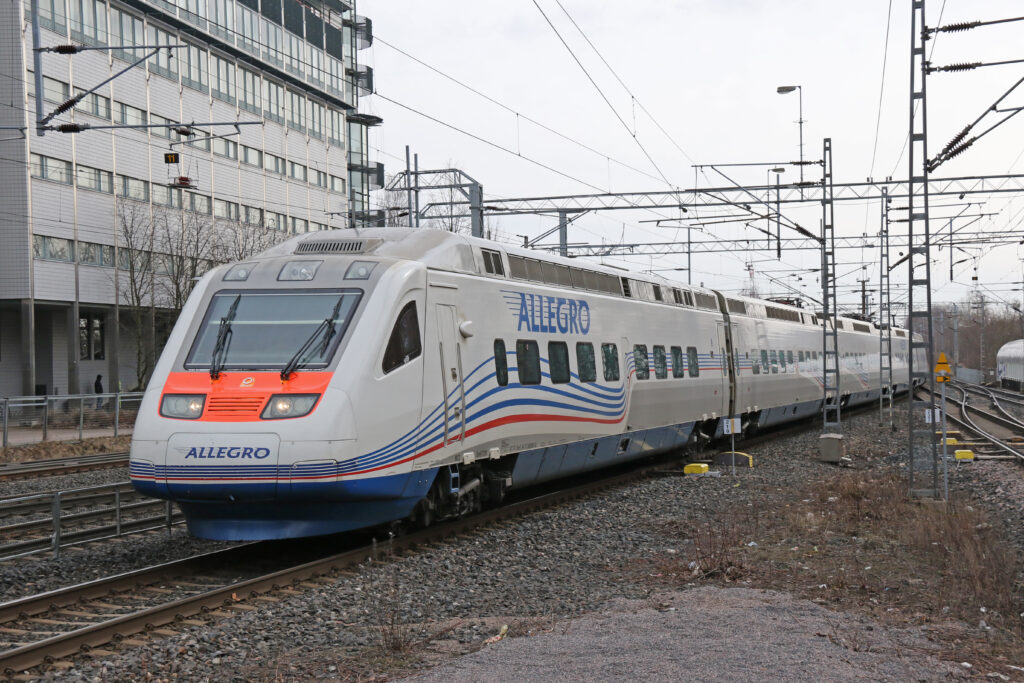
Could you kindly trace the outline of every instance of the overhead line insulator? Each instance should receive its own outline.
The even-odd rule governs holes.
[[[948,65],[946,66],[933,68],[932,71],[939,72],[961,72],[976,69],[984,64],[980,62],[974,62],[972,63],[960,63]]]
[[[935,32],[958,32],[972,29],[980,25],[980,21],[974,20],[976,21],[964,22],[960,22],[949,24],[945,26],[937,28]]]

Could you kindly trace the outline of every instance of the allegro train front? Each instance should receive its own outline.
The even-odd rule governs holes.
[[[500,499],[511,489],[651,455],[721,434],[720,418],[741,414],[745,431],[812,414],[821,409],[821,324],[813,314],[790,307],[674,284],[654,276],[629,274],[438,231],[394,228],[302,234],[246,262],[213,269],[197,284],[169,339],[146,392],[133,435],[130,469],[133,485],[145,494],[177,501],[196,536],[227,540],[262,539],[325,534],[403,520],[422,526],[469,512]],[[843,402],[854,404],[906,388],[906,339],[894,339],[894,386],[879,387],[877,327],[848,320],[841,331]]]

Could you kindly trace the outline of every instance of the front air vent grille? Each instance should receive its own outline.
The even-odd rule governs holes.
[[[254,416],[259,414],[268,396],[262,395],[255,396],[249,395],[240,396],[213,396],[209,397],[206,413],[211,416],[230,417],[243,417]]]
[[[361,253],[363,250],[363,240],[349,240],[341,241],[333,240],[331,241],[306,241],[299,244],[294,252],[297,254],[324,253]]]

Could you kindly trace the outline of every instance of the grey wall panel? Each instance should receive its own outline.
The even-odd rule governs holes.
[[[74,277],[74,264],[40,260],[33,261],[34,268],[35,286],[35,296],[38,301],[73,301],[75,296]]]
[[[112,305],[115,299],[114,274],[114,269],[109,267],[79,265],[79,288],[80,300],[83,304],[88,303],[105,304]]]
[[[79,190],[78,195],[78,218],[79,240],[107,244],[114,244],[117,231],[117,226],[114,197],[108,194]]]

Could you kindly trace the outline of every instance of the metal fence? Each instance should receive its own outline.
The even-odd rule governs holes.
[[[184,517],[167,501],[144,497],[137,493],[128,482],[115,484],[34,494],[0,499],[0,559],[8,559],[49,550],[56,557],[60,556],[62,548],[81,543],[163,528],[170,532],[172,526],[183,523]]]
[[[2,447],[36,443],[43,441],[70,441],[103,436],[116,436],[132,428],[143,395],[142,391],[109,393],[51,396],[10,397],[0,399],[0,410],[2,414]]]

